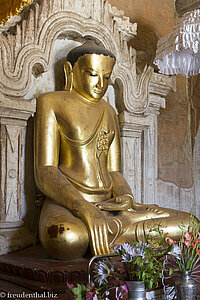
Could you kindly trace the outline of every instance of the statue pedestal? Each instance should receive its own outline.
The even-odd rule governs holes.
[[[17,286],[19,290],[21,289],[20,293],[26,289],[31,290],[30,293],[34,293],[34,291],[41,293],[45,292],[62,294],[66,292],[66,285],[67,281],[70,283],[87,283],[87,273],[88,259],[83,258],[74,260],[64,261],[57,260],[51,259],[46,255],[41,247],[37,246],[36,248],[31,247],[17,252],[5,255],[0,256],[0,281],[5,281],[9,289],[4,291],[13,293],[12,286],[13,285]]]
[[[64,261],[52,259],[48,257],[40,246],[34,247],[36,248],[31,247],[9,254],[0,256],[0,298],[6,298],[4,299],[13,298],[13,294],[27,295],[31,294],[32,296],[28,299],[34,299],[45,298],[63,300],[70,299],[66,291],[66,282],[73,283],[87,284],[87,270],[89,259],[83,258],[74,260]],[[158,289],[147,293],[147,299],[152,300],[160,300],[165,298],[161,284]],[[7,296],[9,292],[11,296]],[[115,300],[115,297],[110,299]],[[20,298],[24,298],[22,295]]]

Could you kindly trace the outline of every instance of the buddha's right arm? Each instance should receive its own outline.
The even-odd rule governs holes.
[[[63,173],[55,166],[44,166],[42,167],[35,167],[35,175],[36,183],[39,189],[48,197],[69,210],[76,216],[81,217],[80,212],[84,213],[85,207],[87,204],[91,207],[91,203],[86,203],[86,201],[78,191],[69,181]]]
[[[71,184],[63,173],[59,169],[60,135],[59,135],[57,119],[55,115],[55,107],[58,107],[56,103],[58,96],[53,93],[45,95],[38,99],[37,106],[37,112],[35,118],[35,146],[34,157],[35,169],[35,177],[38,188],[47,196],[70,211],[74,215],[82,220],[86,226],[89,232],[91,249],[94,255],[109,253],[108,240],[108,226],[104,214],[97,207],[85,200],[76,188]]]
[[[49,197],[54,200],[59,204],[68,209],[74,215],[82,220],[86,226],[88,230],[91,250],[94,256],[95,255],[110,254],[108,239],[108,227],[107,222],[104,215],[99,208],[98,208],[84,199],[77,190],[66,178],[60,171],[57,167],[51,166],[46,166],[38,169],[40,175],[36,174],[36,178],[37,184],[41,191]]]
[[[35,178],[38,188],[48,197],[69,210],[74,214],[79,217],[87,211],[92,209],[92,205],[86,201],[76,188],[71,184],[63,173],[59,169],[60,143],[60,134],[58,128],[57,116],[61,114],[60,109],[64,110],[62,94],[56,93],[48,93],[41,96],[37,101],[37,111],[35,116],[34,137],[34,158]],[[59,104],[61,101],[62,105]]]
[[[85,205],[85,200],[59,169],[60,135],[58,129],[58,122],[54,111],[60,107],[55,102],[57,94],[49,93],[41,96],[37,102],[37,110],[35,118],[34,135],[34,158],[35,178],[38,188],[47,196],[68,209],[75,214],[77,209]]]

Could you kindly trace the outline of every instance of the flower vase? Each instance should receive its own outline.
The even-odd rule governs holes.
[[[197,287],[197,283],[192,279],[191,275],[192,271],[182,271],[180,272],[181,276],[182,277],[175,282],[175,287],[177,298],[179,300],[195,300],[196,298]]]
[[[145,300],[146,298],[146,290],[144,285],[142,281],[126,281],[126,283],[128,290],[128,299],[131,300]]]

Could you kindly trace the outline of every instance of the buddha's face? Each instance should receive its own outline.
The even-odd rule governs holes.
[[[108,56],[101,55],[97,54],[86,54],[78,59],[78,61],[74,64],[73,71],[73,80],[74,90],[87,99],[93,101],[98,101],[98,99],[102,98],[106,91],[108,86],[108,82],[114,65],[115,63],[115,59]]]

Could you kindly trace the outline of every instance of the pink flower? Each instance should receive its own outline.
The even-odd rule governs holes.
[[[190,244],[191,241],[185,240],[182,242],[187,246],[185,247],[189,248]]]
[[[200,250],[198,248],[196,251],[197,255],[199,255],[200,257]]]
[[[73,289],[75,287],[72,283],[71,285],[67,280],[67,286],[69,289]]]
[[[193,242],[198,246],[200,242],[200,239],[198,238],[196,238],[196,240],[195,238]]]
[[[183,237],[185,237],[183,238],[191,242],[191,235],[187,232],[186,232]]]
[[[123,291],[126,291],[124,292],[128,293],[128,289],[126,284],[123,284],[125,285],[121,285],[123,286],[121,287]]]
[[[121,299],[123,300],[128,299],[128,289],[126,284],[124,284],[120,287],[117,287],[116,290],[116,296],[115,294],[116,300],[121,300]]]
[[[168,238],[167,236],[166,241],[169,245],[173,245],[171,244],[176,243],[176,241],[175,241],[169,237]]]
[[[97,294],[95,292],[95,294],[91,292],[87,292],[86,296],[86,300],[98,300]]]
[[[183,242],[186,246],[188,249],[190,245],[191,247],[191,236],[194,234],[187,232],[186,232],[183,237],[184,238]]]

